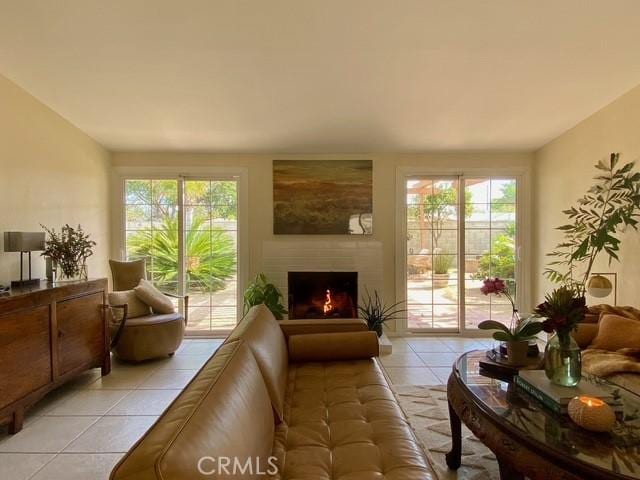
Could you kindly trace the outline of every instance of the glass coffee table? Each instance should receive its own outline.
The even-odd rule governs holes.
[[[456,360],[448,381],[447,390],[452,436],[452,448],[446,457],[449,468],[457,469],[461,462],[461,421],[497,456],[502,480],[517,480],[526,477],[533,479],[640,479],[640,396],[603,380],[593,377],[582,381],[596,381],[617,392],[623,404],[623,411],[619,416],[613,432],[604,434],[588,432],[575,424],[566,416],[553,413],[527,394],[518,389],[510,378],[499,379],[492,377],[490,373],[481,372],[478,363],[485,355],[485,351],[472,351],[464,354]]]

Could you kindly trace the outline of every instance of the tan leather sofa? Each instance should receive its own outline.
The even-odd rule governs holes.
[[[365,322],[357,321],[343,323],[314,321],[304,334],[305,326],[288,321],[277,322],[265,306],[253,308],[191,382],[154,425],[113,470],[111,479],[164,480],[217,478],[295,480],[305,479],[376,480],[427,480],[432,478],[432,471],[405,418],[376,359],[378,346],[375,333],[367,331]]]

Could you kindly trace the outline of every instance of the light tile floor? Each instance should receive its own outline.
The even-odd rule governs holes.
[[[203,339],[186,339],[174,357],[133,366],[114,361],[111,374],[101,379],[99,370],[92,370],[48,395],[28,412],[23,431],[9,437],[5,427],[0,427],[0,480],[107,480],[112,468],[122,456],[146,431],[219,346],[223,340]],[[453,361],[462,351],[492,346],[492,340],[445,337],[429,338],[392,338],[393,353],[380,358],[392,382],[398,384],[436,385],[446,383]]]

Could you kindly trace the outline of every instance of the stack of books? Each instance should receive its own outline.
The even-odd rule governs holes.
[[[585,396],[597,398],[608,404],[616,411],[622,411],[622,405],[614,394],[612,389],[606,387],[583,379],[576,387],[567,387],[556,385],[550,382],[543,370],[521,370],[518,375],[514,377],[515,382],[518,387],[539,401],[542,405],[559,414],[567,413],[567,406],[570,400],[577,396]]]

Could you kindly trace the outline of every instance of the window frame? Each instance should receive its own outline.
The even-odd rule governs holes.
[[[463,208],[464,196],[464,183],[466,179],[487,177],[492,179],[513,178],[517,181],[516,200],[517,209],[516,226],[516,280],[518,287],[517,308],[521,311],[530,306],[530,291],[531,279],[527,272],[531,272],[531,228],[530,207],[531,203],[530,188],[530,170],[526,167],[495,168],[487,167],[474,167],[445,169],[420,166],[405,166],[396,168],[395,276],[396,292],[396,301],[407,302],[407,218],[406,185],[407,180],[413,177],[428,177],[437,178],[456,177],[460,180],[459,197],[459,207]],[[464,281],[458,279],[458,300],[459,318],[458,329],[409,329],[407,315],[398,316],[395,335],[432,335],[453,334],[468,337],[488,337],[491,333],[474,328],[467,328],[465,320]],[[465,233],[464,228],[464,215],[458,214],[458,267],[464,260]]]
[[[237,233],[237,264],[236,323],[240,321],[243,315],[243,289],[248,281],[249,264],[248,229],[248,169],[231,167],[195,167],[191,168],[157,167],[115,167],[112,182],[113,187],[112,204],[112,251],[111,257],[123,261],[126,257],[126,213],[125,184],[126,180],[178,180],[178,198],[184,198],[183,193],[184,180],[215,180],[236,179],[238,184],[237,203],[238,228]],[[180,235],[179,264],[184,265],[184,250],[183,246],[185,230],[184,207],[184,200],[179,203],[178,218]],[[221,329],[213,331],[187,331],[186,335],[193,337],[225,337],[232,329]],[[184,267],[179,271],[178,294],[184,295],[185,289]],[[182,300],[180,306],[180,311],[185,312]]]

